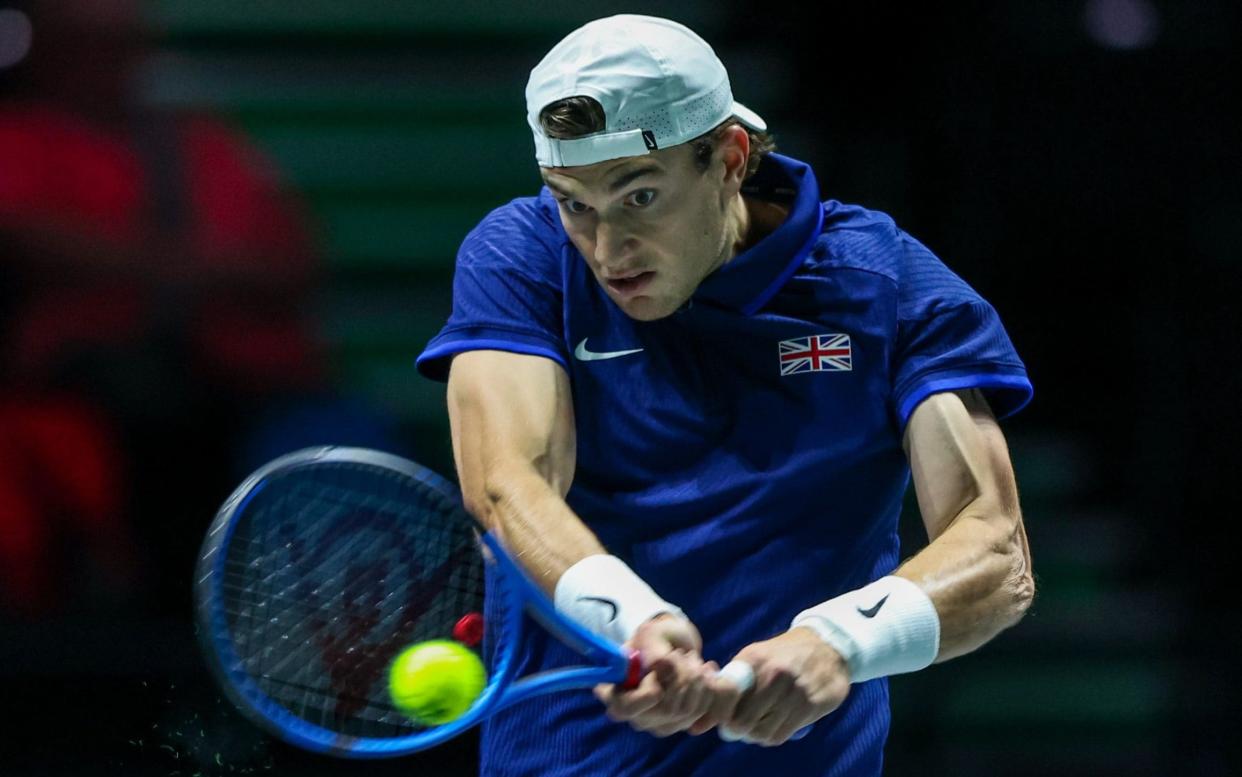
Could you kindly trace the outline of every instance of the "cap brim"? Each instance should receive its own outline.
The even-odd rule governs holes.
[[[733,115],[739,119],[742,124],[753,130],[762,132],[767,130],[767,124],[759,115],[739,102],[734,101],[733,106]]]

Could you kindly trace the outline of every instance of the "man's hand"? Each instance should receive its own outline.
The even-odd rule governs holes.
[[[719,705],[708,714],[746,741],[767,746],[782,745],[797,731],[837,709],[848,695],[850,680],[848,668],[840,655],[810,629],[794,628],[774,638],[746,646],[735,658],[749,663],[755,672],[754,688],[729,710],[727,696],[718,693]]]
[[[661,737],[689,729],[707,713],[716,697],[714,679],[719,667],[713,662],[704,662],[701,657],[702,640],[696,628],[685,618],[669,614],[662,614],[644,623],[625,646],[641,653],[647,672],[635,689],[624,690],[610,684],[597,686],[594,693],[606,706],[609,719],[628,722],[633,728]],[[695,727],[694,734],[703,733],[707,728]]]

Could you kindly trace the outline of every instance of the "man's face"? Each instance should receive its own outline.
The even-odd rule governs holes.
[[[642,156],[612,160],[586,166],[541,169],[544,180],[557,198],[563,227],[608,295],[627,315],[638,320],[655,320],[672,314],[689,299],[703,279],[730,257],[733,242],[726,224],[727,209],[736,190],[727,186],[722,164],[715,159],[705,174],[695,167],[692,148],[685,144]]]

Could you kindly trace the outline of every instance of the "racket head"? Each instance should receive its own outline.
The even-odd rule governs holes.
[[[496,651],[482,691],[463,715],[438,727],[418,724],[396,709],[388,693],[388,668],[398,653],[412,643],[451,638],[461,617],[483,612],[485,561],[478,542],[478,524],[463,510],[457,490],[440,476],[415,463],[390,454],[359,448],[321,447],[297,451],[267,464],[242,483],[220,508],[204,540],[195,575],[195,603],[200,642],[222,687],[240,710],[272,734],[302,748],[346,757],[391,757],[424,749],[458,734],[485,716],[511,678],[511,651]],[[505,602],[503,623],[493,624],[499,642],[514,643],[523,608]],[[489,596],[513,598],[502,579]]]

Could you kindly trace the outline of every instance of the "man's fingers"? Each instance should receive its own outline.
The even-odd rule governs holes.
[[[627,690],[614,685],[601,685],[596,687],[596,696],[605,704],[608,716],[615,720],[626,720],[650,711],[659,704],[663,695],[663,690],[654,674],[647,674],[636,688]]]
[[[709,705],[706,712],[690,729],[691,733],[701,733],[730,720],[734,716],[734,711],[749,684],[739,685],[731,671],[729,674],[719,673],[711,680]]]
[[[715,700],[715,679],[718,673],[718,666],[714,661],[700,662],[695,679],[694,690],[689,705],[683,712],[697,721],[709,711]]]
[[[607,716],[614,721],[628,722],[633,728],[658,736],[689,730],[693,733],[701,733],[713,727],[724,716],[730,713],[738,695],[736,688],[724,682],[726,698],[722,704],[718,699],[717,663],[703,661],[696,651],[673,649],[648,662],[648,671],[635,689],[624,690],[615,685],[607,684],[596,687],[595,694],[605,706]]]
[[[706,705],[706,685],[702,660],[693,652],[675,650],[652,664],[652,671],[665,691],[654,712],[672,718],[698,717]],[[689,723],[683,719],[683,724]]]
[[[686,683],[699,673],[702,662],[695,653],[684,650],[675,649],[651,661],[649,674],[655,674],[662,686],[666,688],[673,688]]]
[[[644,729],[639,729],[657,737],[666,737],[684,730],[680,724],[666,724]]]
[[[695,681],[687,695],[681,710],[681,715],[692,720],[697,720],[706,712],[713,700],[713,694],[708,679],[704,677],[699,677]]]
[[[782,744],[788,741],[800,730],[810,722],[807,714],[791,714],[786,719],[782,725],[778,728],[773,736],[775,741],[774,744]]]
[[[716,663],[705,664],[694,652],[674,651],[649,665],[649,670],[637,688],[629,691],[621,690],[612,685],[597,686],[596,695],[605,704],[608,717],[613,720],[628,722],[633,728],[658,736],[665,736],[688,729],[702,719],[714,701],[715,694],[714,683]]]
[[[792,679],[782,674],[766,680],[758,680],[754,689],[739,701],[728,724],[729,730],[755,740],[754,732],[764,718],[774,714],[779,714],[778,722],[783,721],[785,715],[779,712],[792,685]]]
[[[665,716],[681,714],[683,709],[691,709],[694,705],[694,697],[687,695],[693,688],[699,662],[693,657],[674,658],[667,656],[652,664],[650,671],[643,677],[637,687],[627,690],[612,684],[596,685],[595,694],[609,709],[609,713],[623,718],[655,711]]]
[[[783,729],[791,717],[779,706],[773,706],[763,715],[749,733],[747,737],[765,746],[772,746],[781,744],[784,740],[777,737],[777,732]]]
[[[671,712],[682,719],[683,728],[703,714],[710,700],[709,696],[708,677],[704,670],[703,662],[697,655],[689,654],[683,662],[681,668],[683,673],[680,679],[681,688]]]

